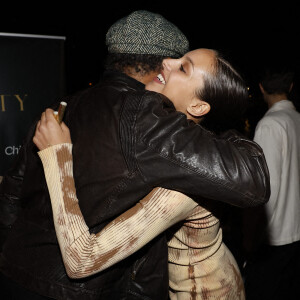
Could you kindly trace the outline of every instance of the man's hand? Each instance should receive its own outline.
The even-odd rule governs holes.
[[[64,123],[58,124],[54,116],[54,111],[51,109],[46,109],[42,114],[40,121],[37,124],[35,134],[32,140],[39,149],[39,150],[43,150],[48,147],[58,144],[65,143],[71,143],[71,139],[69,129]]]

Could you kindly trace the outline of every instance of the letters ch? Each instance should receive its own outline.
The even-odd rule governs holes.
[[[0,96],[1,106],[1,110],[2,112],[6,111],[5,104],[5,100],[6,102],[7,98],[12,98],[13,96],[13,98],[18,100],[19,104],[20,111],[24,111],[24,101],[27,96],[27,94],[23,95],[25,96],[21,98],[20,95],[17,94],[13,95],[7,95],[1,94]]]

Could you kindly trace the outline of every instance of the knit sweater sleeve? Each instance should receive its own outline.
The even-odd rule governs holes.
[[[38,152],[43,164],[52,206],[54,223],[58,241],[67,273],[72,278],[82,278],[102,271],[132,254],[166,229],[179,221],[185,219],[197,204],[190,198],[178,192],[159,188],[154,189],[133,207],[112,221],[97,234],[90,234],[80,209],[80,200],[77,199],[73,173],[72,144],[59,144]]]

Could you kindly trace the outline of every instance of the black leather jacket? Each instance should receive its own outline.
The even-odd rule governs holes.
[[[250,207],[265,203],[269,197],[269,178],[266,163],[261,149],[257,144],[232,133],[218,137],[187,119],[185,115],[175,111],[173,105],[161,95],[144,90],[144,86],[133,79],[119,73],[107,73],[102,82],[96,86],[65,99],[68,103],[65,121],[70,128],[73,145],[74,171],[77,194],[83,214],[91,232],[96,232],[102,228],[111,220],[132,206],[156,186],[177,190],[195,197],[205,197],[243,207]],[[37,155],[37,150],[32,141],[34,127],[22,149],[16,164],[3,179],[0,192],[0,217],[3,227],[14,224],[4,246],[0,264],[4,274],[35,292],[57,299],[168,299],[167,245],[165,234],[162,234],[129,258],[94,276],[74,281],[68,277],[65,271],[55,234],[49,197],[41,163]],[[20,215],[14,223],[15,214]]]

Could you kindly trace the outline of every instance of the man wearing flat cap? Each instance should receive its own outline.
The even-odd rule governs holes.
[[[211,164],[212,158],[220,157],[216,164],[228,160],[244,167],[243,162],[234,159],[237,154],[223,157],[223,152],[227,153],[231,151],[230,141],[218,139],[200,126],[188,126],[183,114],[176,111],[173,104],[163,95],[145,90],[143,85],[154,76],[158,74],[163,57],[181,57],[188,49],[188,41],[178,28],[159,15],[144,11],[137,11],[118,21],[109,29],[106,39],[109,53],[106,63],[106,70],[101,81],[93,87],[63,99],[68,105],[64,121],[70,130],[73,145],[72,151],[74,163],[73,173],[79,205],[90,233],[97,233],[110,222],[133,206],[157,186],[175,190],[201,198],[205,189],[213,191],[212,198],[224,198],[223,185],[216,186],[214,182],[228,176],[228,169],[226,176]],[[162,233],[138,251],[122,261],[95,275],[79,279],[69,278],[65,269],[57,240],[53,222],[51,205],[41,162],[32,140],[34,132],[30,132],[14,166],[3,180],[0,190],[0,220],[5,220],[7,226],[13,225],[4,245],[0,265],[0,269],[4,277],[0,279],[6,286],[1,291],[5,299],[67,299],[94,300],[98,299],[133,300],[141,299],[168,300],[168,251],[166,234]],[[22,201],[22,208],[17,219],[13,222],[11,213],[5,215],[4,205],[5,201],[16,206],[15,211],[19,210],[17,204]],[[84,268],[91,267],[83,265],[79,254],[71,252],[69,257]],[[206,171],[203,175],[196,166],[200,166]],[[72,211],[73,220],[78,221],[76,213]],[[5,294],[6,287],[10,287],[10,294]],[[68,168],[68,164],[60,161],[61,165]],[[199,138],[195,139],[194,128]],[[62,192],[69,196],[67,189]],[[86,250],[85,244],[81,243],[82,248]],[[104,255],[103,262],[109,258]],[[121,249],[114,249],[116,253]],[[13,211],[11,206],[8,211]],[[243,153],[249,153],[241,149]]]
[[[106,35],[106,43],[108,51],[108,56],[106,60],[106,69],[118,70],[139,81],[145,84],[152,80],[160,71],[163,59],[167,57],[176,58],[182,57],[185,53],[189,51],[189,42],[183,33],[174,25],[158,14],[151,13],[147,11],[136,11],[128,16],[121,19],[111,26]]]
[[[86,222],[92,232],[98,232],[111,220],[131,207],[151,191],[152,187],[137,175],[133,147],[134,134],[132,131],[135,117],[138,98],[134,98],[130,101],[124,101],[124,93],[130,91],[144,93],[144,85],[159,73],[162,61],[166,57],[181,57],[188,51],[189,45],[188,40],[178,28],[160,15],[143,10],[134,12],[113,24],[107,33],[106,42],[108,53],[106,60],[106,70],[100,83],[93,87],[75,94],[64,99],[68,104],[64,121],[69,127],[72,135],[74,164],[74,174],[78,196],[83,214]],[[0,188],[0,225],[5,228],[6,242],[3,247],[0,263],[0,270],[3,276],[0,280],[10,294],[1,293],[9,299],[72,299],[76,300],[115,299],[168,299],[167,241],[163,233],[138,252],[105,271],[87,278],[75,280],[68,277],[64,267],[53,224],[50,200],[40,160],[32,142],[35,126],[33,126],[15,164],[4,178]]]

